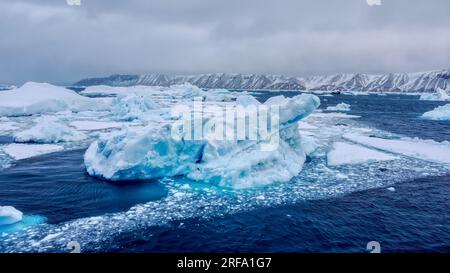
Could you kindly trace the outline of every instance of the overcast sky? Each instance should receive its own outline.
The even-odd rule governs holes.
[[[142,0],[81,0],[81,6],[68,6],[65,0],[0,0],[0,83],[20,84],[30,80],[63,84],[72,83],[82,78],[115,74],[154,73],[189,74],[217,72],[260,73],[295,75],[302,76],[353,72],[374,73],[423,71],[450,67],[450,0],[382,0],[382,6],[369,6],[365,0]]]

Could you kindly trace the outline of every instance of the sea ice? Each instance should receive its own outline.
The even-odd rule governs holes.
[[[446,142],[441,143],[430,140],[411,139],[407,138],[401,139],[386,139],[353,134],[345,134],[343,137],[348,140],[354,142],[367,146],[401,155],[438,163],[450,164],[450,143]]]
[[[302,140],[298,130],[297,122],[308,115],[319,106],[320,102],[316,96],[310,95],[300,95],[293,98],[278,97],[267,102],[279,105],[280,109],[280,138],[278,148],[274,151],[260,151],[259,141],[215,140],[205,139],[193,141],[181,135],[179,140],[172,138],[170,124],[159,126],[151,125],[144,128],[125,128],[120,131],[105,135],[91,145],[85,154],[85,163],[88,173],[92,175],[115,181],[159,178],[183,175],[193,180],[202,181],[226,187],[242,188],[287,181],[300,172],[306,157],[307,151],[313,150],[314,143],[309,139]]]
[[[121,122],[103,121],[98,121],[85,120],[81,121],[74,121],[70,123],[70,126],[74,126],[77,130],[88,131],[101,130],[115,128],[119,128],[121,127],[125,124]]]
[[[335,106],[331,106],[327,107],[327,110],[332,111],[350,111],[351,105],[345,103],[341,103]]]
[[[0,226],[4,225],[8,225],[16,223],[21,221],[23,216],[23,213],[11,206],[0,206]]]
[[[5,153],[16,160],[20,160],[33,157],[50,153],[62,151],[64,149],[63,146],[56,145],[50,144],[18,144],[15,143],[7,145],[2,149]]]
[[[37,124],[33,127],[24,131],[14,134],[14,140],[17,142],[24,142],[47,143],[69,142],[72,141],[80,141],[88,137],[84,134],[57,121],[56,117],[44,116],[37,119]]]
[[[358,145],[341,142],[334,143],[331,151],[327,155],[327,164],[330,166],[335,166],[347,164],[360,164],[373,161],[383,161],[392,160],[396,159],[396,157],[385,153],[366,148]]]
[[[107,109],[109,105],[103,100],[84,97],[79,95],[75,92],[64,88],[44,83],[39,83],[29,82],[18,88],[0,92],[0,116],[15,116],[30,115],[49,112],[57,112],[67,110],[79,111],[88,110],[98,110]]]
[[[450,104],[445,104],[447,105],[440,106],[430,111],[423,114],[422,117],[426,119],[442,121],[450,121]]]

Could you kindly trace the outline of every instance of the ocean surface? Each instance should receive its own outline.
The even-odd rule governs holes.
[[[340,252],[365,252],[368,241],[379,241],[382,252],[450,252],[450,175],[402,181],[393,185],[396,191],[389,191],[384,187],[352,192],[332,197],[297,201],[289,204],[257,207],[231,213],[216,213],[208,218],[195,216],[165,221],[159,225],[144,226],[140,228],[124,229],[114,236],[113,243],[108,240],[95,246],[96,251],[127,252]],[[0,171],[0,204],[13,206],[27,214],[45,216],[46,223],[58,225],[76,219],[126,211],[134,205],[164,199],[169,191],[167,185],[158,181],[141,181],[122,183],[112,183],[91,177],[85,172],[83,161],[84,150],[74,150],[23,160],[9,168]],[[360,96],[337,95],[333,96],[321,96],[321,109],[343,102],[352,105],[349,114],[361,116],[358,122],[368,126],[405,136],[438,141],[450,141],[450,123],[425,120],[419,118],[421,114],[445,103],[441,102],[419,101],[417,96],[393,95],[380,96],[376,95]],[[257,97],[262,101],[275,94],[261,92]],[[1,136],[0,142],[7,143],[13,140],[7,136]],[[299,93],[283,92],[288,97]],[[0,237],[0,250],[2,250],[2,237]]]

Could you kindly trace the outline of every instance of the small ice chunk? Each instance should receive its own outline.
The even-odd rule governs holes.
[[[60,123],[59,123],[55,117],[43,116],[37,120],[37,124],[33,127],[27,130],[14,134],[14,138],[16,142],[24,142],[47,143],[53,143],[75,141],[79,141],[85,139],[86,135],[74,129]]]
[[[375,161],[385,161],[392,160],[396,159],[396,157],[385,153],[369,149],[358,145],[350,144],[343,142],[334,142],[332,149],[327,155],[327,161],[329,166],[335,166],[347,164],[361,164],[366,162]]]
[[[50,144],[19,144],[13,143],[15,144],[10,144],[4,147],[3,150],[5,153],[16,160],[20,160],[33,157],[50,153],[62,151],[65,148],[62,146]]]
[[[21,221],[24,214],[20,211],[11,206],[0,206],[0,226],[13,224]]]
[[[393,192],[395,191],[395,188],[393,187],[388,187],[387,190]]]
[[[345,103],[341,103],[335,106],[331,106],[327,107],[327,110],[332,111],[350,111],[351,105]]]

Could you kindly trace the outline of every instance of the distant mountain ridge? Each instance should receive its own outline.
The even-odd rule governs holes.
[[[186,76],[178,75],[157,74],[141,75],[114,75],[102,78],[94,78],[84,79],[74,84],[74,86],[91,86],[95,85],[124,86],[144,85],[151,86],[168,86],[176,84],[190,83],[201,88],[215,88],[251,90],[312,90],[335,91],[398,92],[434,92],[439,89],[450,90],[450,69],[444,69],[425,72],[411,73],[393,73],[381,75],[375,75],[356,73],[358,74],[338,74],[326,76],[300,77],[292,77],[276,75],[248,74],[221,73],[203,74]]]

